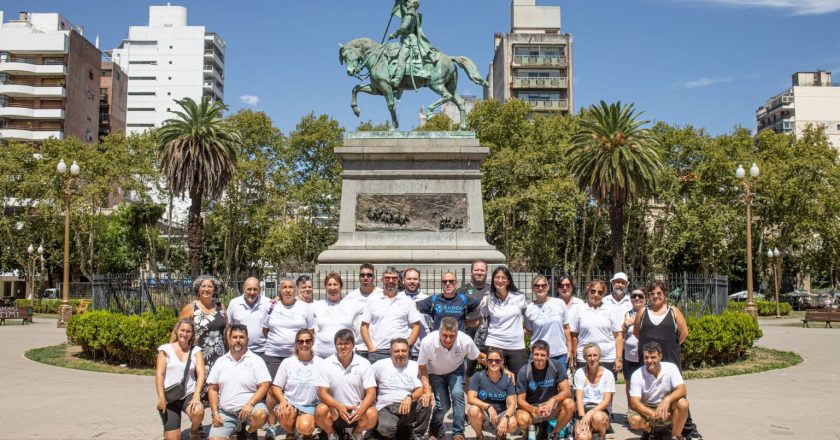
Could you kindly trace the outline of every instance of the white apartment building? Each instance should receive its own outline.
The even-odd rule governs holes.
[[[161,126],[163,122],[173,116],[169,111],[177,109],[174,100],[189,97],[198,102],[205,95],[214,100],[224,100],[224,65],[225,43],[217,34],[206,31],[205,26],[188,26],[187,21],[187,10],[184,6],[162,6],[150,6],[148,26],[130,26],[128,38],[111,54],[112,60],[120,66],[129,77],[126,125],[127,134],[137,133]]]
[[[815,72],[798,72],[792,75],[792,87],[771,98],[756,110],[756,132],[768,129],[781,133],[793,133],[799,137],[809,125],[818,126],[822,125],[833,147],[840,150],[840,86],[832,83],[832,72],[817,71]]]

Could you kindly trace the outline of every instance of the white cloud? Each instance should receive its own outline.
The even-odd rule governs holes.
[[[730,77],[724,78],[707,78],[703,77],[695,80],[686,81],[682,82],[677,82],[673,83],[674,88],[686,89],[690,89],[706,87],[722,83],[732,82],[734,79]]]
[[[245,104],[251,106],[255,106],[259,104],[260,100],[259,96],[245,94],[238,97]]]
[[[840,10],[840,0],[683,0],[704,3],[711,3],[744,7],[759,7],[781,9],[790,11],[795,15],[815,15],[832,13]]]

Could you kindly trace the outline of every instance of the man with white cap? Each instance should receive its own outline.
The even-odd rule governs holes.
[[[633,308],[628,294],[627,296],[628,286],[628,276],[623,272],[617,272],[611,279],[612,294],[603,298],[604,305],[612,309],[616,315],[623,320],[625,314]]]

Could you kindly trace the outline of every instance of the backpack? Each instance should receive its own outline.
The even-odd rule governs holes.
[[[438,295],[434,294],[431,298],[431,304],[430,317],[431,315],[433,319],[435,315],[435,306],[437,299]],[[465,309],[466,311],[466,307],[468,304],[468,299],[465,294],[461,293],[458,293],[456,297],[460,298]]]

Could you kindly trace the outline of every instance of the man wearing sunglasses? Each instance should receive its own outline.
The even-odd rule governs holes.
[[[397,288],[399,281],[399,274],[393,266],[387,266],[382,274],[383,293],[369,298],[362,319],[360,331],[368,352],[368,361],[373,362],[390,357],[390,341],[396,337],[406,338],[411,346],[415,343],[420,333],[420,323],[423,319],[422,315],[418,312],[413,301],[404,295],[397,295]]]
[[[358,276],[359,282],[359,287],[347,295],[344,301],[357,301],[365,306],[369,298],[382,294],[382,289],[375,285],[375,269],[373,265],[369,263],[363,263],[360,267]],[[368,350],[362,337],[360,331],[362,320],[361,322],[361,314],[354,322],[354,338],[356,342],[355,351],[364,358],[368,358]]]
[[[426,315],[432,319],[432,330],[438,330],[442,319],[447,316],[455,318],[458,323],[458,327],[459,331],[465,331],[465,326],[468,314],[476,312],[481,302],[479,296],[469,296],[463,293],[456,293],[457,287],[457,278],[455,272],[444,272],[441,277],[442,295],[434,295],[417,303],[417,310]]]

